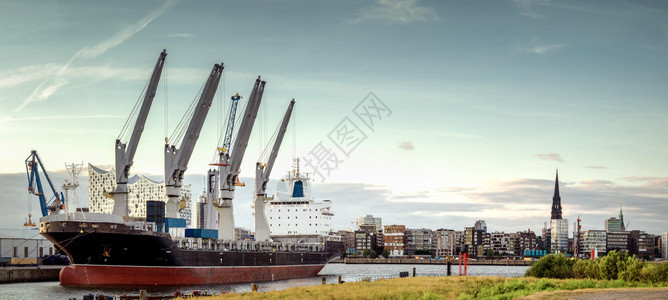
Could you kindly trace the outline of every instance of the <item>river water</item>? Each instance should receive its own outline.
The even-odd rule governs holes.
[[[260,291],[280,290],[296,286],[308,286],[321,284],[323,276],[328,283],[334,283],[340,275],[343,281],[358,281],[364,278],[376,279],[381,278],[397,277],[400,272],[408,271],[411,275],[414,267],[418,276],[444,276],[448,273],[446,265],[420,265],[398,264],[387,265],[371,264],[327,264],[317,277],[285,280],[270,282],[262,282],[258,283]],[[35,282],[25,283],[0,284],[0,299],[69,299],[73,298],[80,299],[87,294],[102,294],[110,296],[127,294],[132,295],[139,295],[138,288],[123,289],[119,288],[107,289],[79,288],[69,288],[60,286],[58,282]],[[176,292],[188,294],[196,290],[218,294],[222,292],[233,293],[250,291],[250,283],[242,284],[227,284],[192,286],[158,287],[144,287],[150,295],[172,295]],[[468,268],[468,275],[477,276],[495,276],[514,277],[523,276],[529,266],[485,266],[475,265]],[[459,275],[458,265],[452,265],[452,275]]]

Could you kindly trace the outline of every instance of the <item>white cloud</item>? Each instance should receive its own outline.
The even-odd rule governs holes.
[[[82,50],[82,55],[85,57],[96,57],[104,53],[110,49],[122,43],[130,38],[135,34],[142,30],[155,19],[161,15],[167,10],[176,4],[177,1],[173,0],[169,0],[157,9],[153,11],[139,21],[133,24],[121,31],[115,34],[114,36],[91,47],[86,46]]]
[[[549,53],[563,48],[567,46],[566,44],[544,44],[539,42],[539,37],[536,37],[530,42],[528,46],[524,47],[522,50],[527,53],[541,55],[545,55]]]
[[[533,18],[545,18],[536,12],[535,11],[535,6],[546,6],[550,4],[550,0],[514,0],[515,4],[519,10],[521,15]]]
[[[388,21],[392,23],[401,23],[426,22],[440,19],[432,8],[420,5],[419,0],[378,0],[376,5],[362,12],[362,15],[353,22],[359,22],[369,20],[377,20]]]
[[[189,33],[172,33],[174,34],[169,34],[168,37],[172,37],[189,38],[194,37],[194,35]]]
[[[47,64],[24,66],[17,68],[0,72],[0,88],[17,85],[51,76],[59,71],[63,66],[53,63]]]
[[[554,161],[562,163],[566,163],[566,161],[557,153],[549,153],[545,154],[536,154],[535,156],[541,159],[545,160]]]
[[[415,150],[415,148],[412,142],[400,142],[398,145],[398,146],[400,149],[409,151],[411,150]]]
[[[537,45],[531,46],[525,50],[529,53],[541,55],[544,55],[548,53],[565,47],[567,45],[563,44],[554,44],[550,45]]]
[[[22,110],[28,104],[32,102],[46,100],[60,88],[68,83],[67,79],[60,77],[68,68],[73,61],[80,55],[87,58],[97,57],[102,54],[125,41],[144,28],[152,21],[174,5],[177,1],[173,0],[169,0],[157,9],[153,11],[136,23],[119,32],[110,38],[99,43],[91,47],[87,46],[77,51],[69,60],[55,75],[46,79],[33,90],[32,94],[27,98],[15,109],[1,120],[0,124],[4,123],[12,117],[16,113]]]
[[[110,115],[88,115],[84,116],[46,116],[32,117],[16,118],[12,118],[8,121],[24,121],[47,120],[56,120],[79,119],[124,119],[124,116]]]

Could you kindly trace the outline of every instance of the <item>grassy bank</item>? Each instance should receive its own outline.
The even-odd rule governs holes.
[[[596,279],[613,280],[620,279],[626,281],[649,283],[663,283],[668,282],[668,261],[659,263],[641,261],[634,256],[630,256],[625,252],[612,251],[605,256],[601,258],[593,260],[577,260],[565,257],[564,255],[548,255],[542,258],[531,267],[527,272],[527,276],[543,278],[565,278]]]
[[[262,293],[244,293],[202,298],[207,300],[220,299],[361,299],[510,299],[521,296],[547,291],[587,289],[642,287],[659,287],[668,286],[666,283],[652,283],[630,282],[621,280],[561,279],[554,279],[526,277],[520,278],[490,277],[454,277],[421,277],[388,279],[371,282],[352,282],[341,284],[331,284],[323,286],[296,287],[285,290]]]
[[[547,255],[534,264],[527,272],[527,276],[520,278],[490,277],[421,277],[388,279],[371,282],[354,282],[321,286],[301,287],[290,288],[286,290],[263,293],[247,293],[224,295],[205,299],[239,299],[243,298],[264,299],[510,299],[542,292],[567,291],[586,289],[635,288],[668,287],[668,262],[658,263],[643,262],[633,256],[613,251],[604,257],[596,260],[578,260],[567,258],[562,255]]]

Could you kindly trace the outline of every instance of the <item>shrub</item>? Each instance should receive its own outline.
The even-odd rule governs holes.
[[[613,250],[601,259],[598,265],[599,270],[599,274],[602,279],[614,280],[619,278],[619,272],[626,270],[629,261],[627,252],[620,252]]]
[[[601,279],[599,272],[599,260],[587,260],[587,264],[585,268],[585,271],[586,277],[583,278],[597,279]]]
[[[537,289],[541,291],[552,289],[554,289],[556,286],[553,282],[544,278],[542,278],[536,285]]]
[[[389,256],[389,250],[386,248],[384,248],[382,252],[382,256],[387,259]]]
[[[543,278],[541,277],[556,278],[573,278],[573,265],[575,264],[575,260],[570,259],[561,254],[553,255],[555,254],[551,254],[545,256],[531,266],[531,268],[527,271],[526,275],[529,276]]]
[[[625,263],[625,269],[619,270],[618,277],[623,280],[628,281],[639,281],[641,278],[641,271],[646,263],[638,260],[633,257],[629,257]]]
[[[608,255],[596,260],[579,260],[569,259],[562,255],[547,255],[532,265],[525,275],[529,276],[543,278],[557,278],[561,279],[568,278],[590,279],[601,280],[599,279],[611,280],[614,288],[617,281],[621,284],[624,283],[635,284],[639,282],[663,284],[668,283],[668,262],[656,263],[650,263],[639,260],[634,256],[630,256],[625,252],[611,251]]]
[[[640,271],[638,276],[640,281],[645,282],[659,283],[663,283],[668,282],[668,260],[660,263],[648,263],[644,264],[644,265]]]

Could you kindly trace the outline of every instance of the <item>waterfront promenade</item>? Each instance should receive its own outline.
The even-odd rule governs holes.
[[[399,258],[347,258],[343,259],[334,259],[328,263],[341,264],[422,264],[445,265],[449,262],[453,265],[458,265],[460,260],[432,259]],[[480,260],[468,260],[468,265],[485,265],[508,266],[531,266],[534,261],[530,260],[497,259],[482,259]]]

